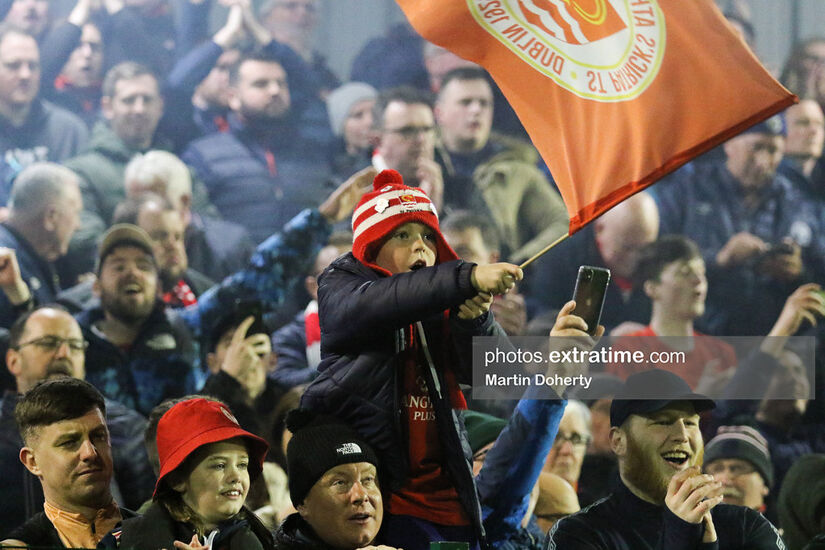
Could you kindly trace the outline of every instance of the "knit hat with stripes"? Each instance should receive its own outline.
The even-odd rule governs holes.
[[[411,222],[417,222],[427,226],[435,232],[437,253],[436,264],[458,259],[457,255],[447,243],[440,231],[436,209],[427,195],[421,189],[409,187],[403,184],[402,176],[396,170],[384,170],[377,175],[373,184],[373,190],[362,197],[354,212],[352,220],[353,238],[353,254],[359,261],[375,270],[391,276],[387,270],[377,266],[374,262],[380,247],[388,236],[399,226]]]
[[[704,456],[704,464],[707,465],[718,459],[738,459],[748,461],[759,472],[768,487],[772,487],[773,479],[773,468],[766,439],[755,429],[749,426],[720,426],[716,436],[705,445]]]

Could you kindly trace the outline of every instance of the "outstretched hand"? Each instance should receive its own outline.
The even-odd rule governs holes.
[[[318,207],[320,212],[331,224],[345,219],[350,215],[360,199],[367,192],[372,189],[372,184],[374,179],[378,173],[376,169],[370,166],[361,170],[353,175],[333,191],[331,195]]]
[[[522,280],[523,276],[523,271],[516,265],[503,262],[499,263],[478,265],[473,268],[471,279],[473,285],[475,289],[481,292],[497,295],[504,294],[513,288],[516,282]]]

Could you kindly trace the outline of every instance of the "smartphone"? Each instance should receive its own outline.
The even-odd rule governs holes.
[[[588,326],[588,333],[594,336],[598,327],[604,302],[606,291],[610,278],[610,271],[604,268],[589,266],[580,266],[575,286],[573,298],[576,302],[576,306],[572,313],[583,318]]]

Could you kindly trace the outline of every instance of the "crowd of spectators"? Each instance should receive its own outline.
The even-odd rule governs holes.
[[[0,370],[0,539],[3,545],[90,548],[426,549],[430,542],[460,540],[477,549],[825,548],[825,159],[825,37],[806,40],[791,52],[780,78],[800,103],[747,130],[618,205],[523,270],[516,265],[568,231],[568,214],[551,174],[495,83],[482,68],[422,39],[405,23],[366,43],[345,81],[314,48],[320,0],[182,0],[176,10],[168,0],[77,0],[60,20],[47,0],[0,0],[0,348],[7,366]],[[636,364],[591,365],[592,389],[553,385],[554,399],[484,400],[472,398],[472,337],[573,336],[584,350],[609,337],[620,348],[686,352],[687,362],[651,371]],[[609,268],[611,274],[598,331],[574,314],[570,300],[580,265]],[[744,12],[726,14],[748,44],[755,31]],[[632,389],[654,384],[663,398],[640,402]],[[767,337],[747,349],[738,336]]]

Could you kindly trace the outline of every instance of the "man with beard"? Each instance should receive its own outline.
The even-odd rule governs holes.
[[[722,484],[709,475],[701,474],[698,467],[704,450],[698,414],[716,405],[704,396],[692,392],[689,386],[674,373],[653,369],[629,377],[611,405],[610,447],[618,457],[621,485],[612,494],[579,512],[559,521],[548,534],[546,546],[547,550],[570,549],[638,550],[660,548],[679,550],[706,548],[764,550],[785,548],[778,531],[762,516],[749,508],[724,504]]]
[[[267,313],[281,307],[288,292],[308,268],[309,264],[326,241],[333,225],[348,216],[374,176],[374,170],[370,169],[358,173],[336,189],[317,209],[307,209],[291,220],[281,233],[273,235],[258,247],[246,268],[232,275],[200,296],[196,304],[182,309],[168,308],[158,297],[158,266],[151,237],[142,228],[128,224],[116,224],[103,236],[93,290],[100,298],[100,305],[86,308],[77,317],[89,345],[87,356],[87,376],[105,395],[147,414],[162,400],[192,393],[203,384],[204,372],[195,366],[198,362],[193,347],[193,338],[211,334],[214,325],[237,300],[259,300]]]
[[[215,284],[213,280],[201,273],[188,267],[188,259],[184,243],[184,226],[179,211],[163,197],[149,193],[137,198],[130,198],[117,207],[113,220],[115,224],[130,224],[138,226],[146,232],[152,240],[154,255],[158,265],[158,277],[161,300],[168,306],[175,308],[184,307],[195,304],[199,296]],[[80,283],[60,294],[59,301],[75,312],[95,304],[97,301],[92,290],[93,280]]]
[[[141,228],[128,224],[117,224],[105,233],[99,252],[97,274],[93,289],[101,304],[85,309],[76,317],[89,344],[86,357],[87,378],[107,396],[145,414],[164,399],[194,393],[198,383],[194,351],[189,331],[171,310],[165,310],[163,303],[157,299],[158,271],[151,238]]]
[[[270,41],[263,49],[243,56],[230,73],[229,131],[215,133],[192,142],[181,157],[205,184],[211,201],[225,219],[245,227],[254,241],[259,244],[304,208],[317,206],[325,193],[324,184],[328,179],[327,151],[331,138],[326,111],[301,70],[286,70],[300,66],[277,54],[278,43]]]
[[[6,365],[16,381],[16,391],[7,391],[0,401],[0,466],[4,474],[0,479],[0,491],[5,497],[0,503],[0,525],[9,527],[19,525],[43,508],[43,493],[39,483],[28,473],[18,458],[23,442],[14,419],[14,409],[23,396],[41,381],[56,378],[69,377],[82,380],[85,376],[85,341],[79,326],[73,317],[59,306],[41,306],[19,318],[10,331],[9,349],[6,354]],[[112,485],[112,491],[116,498],[130,508],[135,508],[151,494],[154,477],[146,455],[142,448],[142,435],[146,422],[142,416],[114,401],[106,400],[107,418],[106,422],[111,436],[115,481]]]
[[[187,253],[184,244],[184,223],[179,213],[169,201],[157,195],[148,194],[138,199],[130,199],[120,205],[116,211],[114,223],[127,223],[135,225],[147,232],[153,243],[155,257],[158,263],[161,299],[168,307],[184,307],[195,304],[199,296],[216,283],[202,273],[189,268]]]

